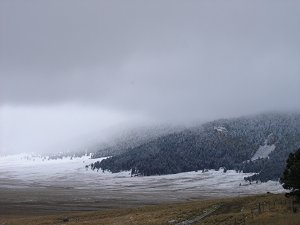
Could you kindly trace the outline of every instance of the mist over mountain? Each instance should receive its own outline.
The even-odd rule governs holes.
[[[300,22],[299,1],[255,1],[240,0],[214,2],[208,1],[183,1],[171,0],[142,2],[138,1],[81,1],[75,0],[53,1],[49,0],[38,1],[2,0],[0,5],[0,152],[5,154],[23,152],[57,152],[89,146],[94,139],[109,139],[112,130],[118,127],[122,130],[132,129],[134,124],[169,124],[176,126],[210,121],[220,118],[229,118],[271,111],[300,111],[300,75],[300,33],[298,27]]]
[[[176,126],[164,124],[159,124],[155,125],[153,124],[145,125],[124,130],[121,132],[117,132],[105,141],[93,145],[89,148],[89,152],[93,153],[92,156],[94,158],[104,157],[108,156],[117,155],[124,152],[128,149],[134,148],[157,138],[161,136],[181,130],[185,128],[184,126]]]
[[[92,164],[92,168],[96,168],[113,172],[117,172],[130,170],[133,175],[142,175],[146,176],[168,174],[209,169],[218,169],[222,166],[225,170],[230,169],[246,172],[253,172],[258,174],[246,179],[251,180],[259,180],[263,181],[272,180],[277,180],[282,174],[288,154],[300,147],[300,113],[269,113],[255,116],[245,117],[241,117],[234,119],[222,119],[206,123],[200,126],[189,128],[182,131],[160,136],[136,147],[127,148],[124,152],[99,162]]]

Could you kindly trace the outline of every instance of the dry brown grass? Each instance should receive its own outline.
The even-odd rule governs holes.
[[[10,216],[0,217],[0,224],[5,223],[9,225],[36,225],[40,224],[49,225],[61,224],[74,225],[84,224],[91,225],[111,224],[118,225],[142,225],[147,224],[152,225],[169,224],[168,221],[175,220],[178,222],[193,218],[202,214],[203,210],[211,208],[214,205],[220,205],[219,209],[211,215],[194,224],[219,225],[232,225],[236,224],[259,225],[300,225],[300,212],[296,213],[292,213],[290,208],[291,202],[282,195],[265,195],[246,197],[222,199],[206,201],[190,201],[185,203],[169,204],[164,204],[127,209],[113,209],[94,212],[60,213],[53,215],[29,216],[22,216],[18,218]],[[63,217],[69,217],[69,222],[63,222]],[[258,206],[261,203],[261,213],[259,213]]]

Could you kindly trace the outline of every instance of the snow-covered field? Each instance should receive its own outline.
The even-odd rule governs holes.
[[[0,157],[0,201],[11,202],[37,202],[42,201],[52,202],[61,201],[82,203],[95,202],[101,204],[104,208],[106,205],[133,204],[142,204],[162,202],[169,202],[197,198],[210,198],[245,195],[270,192],[276,193],[284,191],[278,182],[256,183],[250,184],[244,181],[244,177],[251,174],[237,173],[234,171],[227,171],[225,174],[222,169],[218,171],[210,170],[204,173],[201,171],[159,176],[141,177],[131,177],[129,171],[113,174],[109,172],[95,171],[85,168],[85,166],[100,159],[92,159],[88,156],[78,157],[65,157],[61,159],[53,160],[38,156],[34,156],[26,154],[17,154],[19,155],[4,156]]]

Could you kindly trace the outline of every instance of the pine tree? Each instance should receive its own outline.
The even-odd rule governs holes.
[[[300,148],[294,153],[290,153],[290,154],[287,160],[287,164],[282,177],[280,180],[280,181],[285,189],[291,190],[290,195],[293,195],[298,197],[299,199],[300,197]]]

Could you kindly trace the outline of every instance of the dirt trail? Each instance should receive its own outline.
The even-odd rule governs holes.
[[[192,219],[186,220],[176,224],[177,225],[190,225],[200,221],[213,213],[218,209],[220,208],[220,205],[214,205],[213,207],[206,210],[204,210],[203,214],[199,215],[200,216],[195,217]]]

